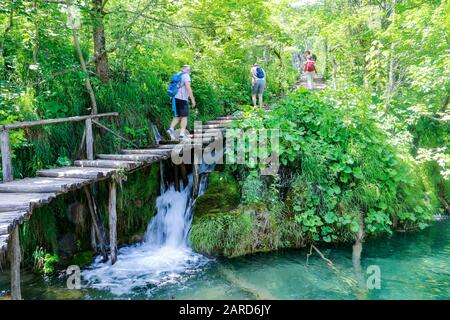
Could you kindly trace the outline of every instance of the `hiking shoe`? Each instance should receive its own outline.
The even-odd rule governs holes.
[[[174,129],[170,128],[167,130],[167,132],[171,140],[174,141],[176,140]]]
[[[188,136],[184,133],[181,133],[179,136],[179,140],[182,141],[188,140]]]

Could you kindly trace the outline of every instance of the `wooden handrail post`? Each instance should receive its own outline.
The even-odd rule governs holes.
[[[20,275],[21,253],[19,235],[19,226],[15,226],[15,227],[11,235],[10,246],[10,259],[11,281],[11,295],[13,300],[22,300],[21,293],[21,279]]]
[[[88,118],[90,119],[86,119],[85,123],[86,137],[86,148],[87,160],[94,160],[94,141],[93,134],[92,119]]]
[[[0,130],[0,141],[2,160],[2,166],[3,182],[8,182],[13,180],[13,170],[12,166],[11,147],[10,143],[9,130]]]

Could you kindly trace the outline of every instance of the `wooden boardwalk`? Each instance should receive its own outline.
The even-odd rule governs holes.
[[[314,76],[313,86],[313,90],[322,90],[326,89],[327,86],[323,76],[319,74]],[[301,87],[308,88],[307,83],[306,76],[302,75],[299,82],[298,81],[297,87]]]
[[[144,149],[128,149],[116,154],[97,154],[94,160],[93,151],[93,146],[88,144],[92,134],[92,128],[86,127],[87,134],[86,138],[88,159],[74,161],[73,166],[41,170],[37,171],[36,177],[17,180],[12,180],[12,167],[10,163],[9,142],[7,135],[3,134],[2,139],[3,181],[0,185],[0,256],[10,250],[12,279],[12,287],[17,286],[17,277],[20,285],[20,248],[18,236],[18,226],[31,216],[34,208],[40,207],[49,203],[59,195],[84,188],[100,181],[110,180],[110,216],[115,219],[115,206],[111,209],[111,199],[115,200],[115,183],[113,178],[117,174],[121,174],[141,169],[151,164],[171,158],[172,152],[179,152],[194,147],[194,142],[200,137],[204,145],[210,143],[218,133],[224,133],[226,126],[236,119],[235,117],[222,117],[203,125],[203,131],[192,134],[190,140],[184,142],[162,141],[158,144]],[[21,128],[20,124],[15,124],[8,127],[0,127],[0,134],[16,128]],[[113,264],[117,258],[115,249],[111,247],[111,257]],[[15,288],[11,290],[14,296],[20,299],[20,289]],[[110,232],[115,233],[116,222],[110,220]],[[88,125],[92,119],[86,119]],[[46,124],[55,123],[46,120]],[[110,238],[111,243],[117,240]]]

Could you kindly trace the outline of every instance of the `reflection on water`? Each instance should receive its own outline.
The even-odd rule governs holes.
[[[368,241],[365,245],[362,257],[362,267],[364,271],[371,265],[378,265],[381,270],[381,289],[369,291],[358,289],[350,279],[355,279],[352,264],[351,247],[327,249],[321,249],[325,256],[332,260],[339,272],[339,276],[316,254],[310,257],[307,265],[306,260],[307,249],[254,255],[235,259],[217,259],[199,267],[195,272],[188,269],[180,274],[180,282],[176,279],[155,285],[150,281],[142,283],[130,293],[116,295],[105,289],[89,287],[78,291],[65,290],[65,276],[45,278],[24,272],[22,288],[24,299],[256,299],[450,299],[450,221],[446,219],[436,223],[425,230],[417,233],[397,234],[389,238],[382,238]],[[0,296],[7,297],[9,290],[9,281],[6,273],[0,273]]]

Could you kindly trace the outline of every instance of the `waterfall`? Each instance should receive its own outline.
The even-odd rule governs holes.
[[[160,197],[156,200],[157,214],[151,222],[147,230],[145,237],[145,243],[149,246],[156,248],[164,247],[177,248],[188,248],[188,236],[192,220],[192,211],[194,202],[191,197],[192,189],[192,174],[189,178],[189,185],[180,192],[175,191],[173,186]],[[200,183],[200,194],[204,193],[206,187],[206,183]],[[208,180],[203,178],[207,176],[202,174],[202,180]]]
[[[156,144],[158,144],[159,146],[161,139],[162,141],[162,137],[156,125],[157,124],[151,123],[151,125],[153,132]]]
[[[200,271],[210,260],[203,256],[192,251],[189,246],[188,238],[193,216],[192,212],[195,201],[191,197],[193,177],[189,175],[189,184],[180,192],[175,191],[173,184],[156,200],[157,213],[148,225],[144,242],[134,245],[121,248],[118,255],[118,262],[114,265],[107,263],[102,263],[99,257],[88,269],[82,271],[82,281],[87,282],[86,287],[109,290],[116,295],[135,293],[151,295],[152,290],[167,283],[181,282],[189,277],[192,273]],[[207,174],[214,168],[210,166],[201,166],[200,171],[201,175],[199,195],[203,194],[207,187]]]

